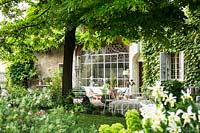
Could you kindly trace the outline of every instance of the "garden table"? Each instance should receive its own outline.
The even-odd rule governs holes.
[[[113,114],[114,113],[120,113],[124,115],[126,112],[127,111],[130,109],[134,109],[139,110],[140,106],[140,101],[137,99],[122,99],[120,100],[115,100],[111,102],[109,106],[111,108],[108,110],[111,110]]]

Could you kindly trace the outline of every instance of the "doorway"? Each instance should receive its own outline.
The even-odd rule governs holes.
[[[139,62],[139,92],[141,92],[141,87],[143,84],[143,79],[142,81],[143,77],[143,62]]]

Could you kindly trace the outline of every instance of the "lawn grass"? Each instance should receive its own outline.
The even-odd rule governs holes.
[[[108,124],[111,125],[115,123],[120,123],[124,125],[124,127],[126,127],[125,124],[126,126],[125,118],[123,117],[109,116],[101,115],[85,114],[79,114],[78,123],[77,122],[77,127],[87,127],[92,125],[96,125],[94,126],[98,129],[100,126],[100,125],[104,124]]]

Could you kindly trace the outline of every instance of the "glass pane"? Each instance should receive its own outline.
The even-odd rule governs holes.
[[[110,78],[110,63],[106,63],[105,66],[105,76],[106,78]]]
[[[103,78],[98,78],[96,79],[95,80],[95,86],[103,86]]]
[[[125,54],[125,61],[128,62],[129,62],[129,55],[127,54]]]
[[[98,58],[98,56],[93,55],[91,56],[92,58],[92,63],[96,63]]]
[[[117,55],[115,53],[114,55],[110,55],[111,61],[112,62],[117,62]]]
[[[118,81],[118,87],[124,87],[124,80],[120,79]]]
[[[118,68],[124,68],[124,67],[123,63],[118,63]]]
[[[99,66],[99,72],[98,75],[99,73],[98,78],[104,78],[104,65],[102,64],[97,65]]]
[[[111,66],[111,73],[112,77],[115,77],[116,79],[117,75],[117,63],[112,63]]]
[[[124,67],[125,70],[129,69],[129,63],[126,63],[124,64],[125,68]]]
[[[81,56],[81,63],[85,63],[86,56]]]
[[[89,78],[91,75],[91,65],[89,64],[85,64],[83,65],[82,63],[81,72],[81,78]]]
[[[110,55],[105,55],[105,62],[110,62]]]
[[[89,79],[81,79],[81,86],[89,86]]]
[[[118,78],[123,78],[123,73],[124,69],[122,68],[118,68]]]
[[[103,62],[103,55],[99,55],[98,58],[98,62]]]
[[[125,62],[125,58],[124,54],[119,54],[118,57],[118,62]]]
[[[99,69],[98,64],[93,64],[93,76],[94,78],[98,78],[99,73]]]
[[[111,71],[111,75],[110,82],[113,87],[117,87],[117,68],[113,67],[112,66]],[[113,64],[111,65],[113,66]]]
[[[177,70],[176,71],[177,79],[179,79],[180,75],[179,77],[180,72],[178,71],[180,71],[179,60],[179,54],[176,54],[176,59],[177,57],[176,62],[176,66]]]

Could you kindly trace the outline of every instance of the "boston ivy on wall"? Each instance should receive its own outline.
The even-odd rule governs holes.
[[[185,62],[185,78],[186,84],[187,86],[191,85],[200,86],[200,45],[190,45],[190,47],[189,45],[187,49],[186,47],[184,60]]]
[[[143,86],[150,86],[154,85],[155,81],[159,79],[159,51],[157,51],[156,47],[153,47],[152,43],[146,43],[142,45],[143,63],[144,61],[143,66]]]
[[[166,45],[157,44],[149,42],[145,42],[142,46],[142,54],[144,62],[143,67],[143,88],[145,88],[147,86],[151,86],[155,85],[155,82],[160,80],[160,57],[160,52],[166,52],[168,53],[173,52],[177,52],[184,51],[184,82],[186,86],[199,86],[200,84],[200,43],[199,45],[188,42],[188,44],[182,44],[181,42],[173,43],[172,45],[168,45],[166,48]]]

